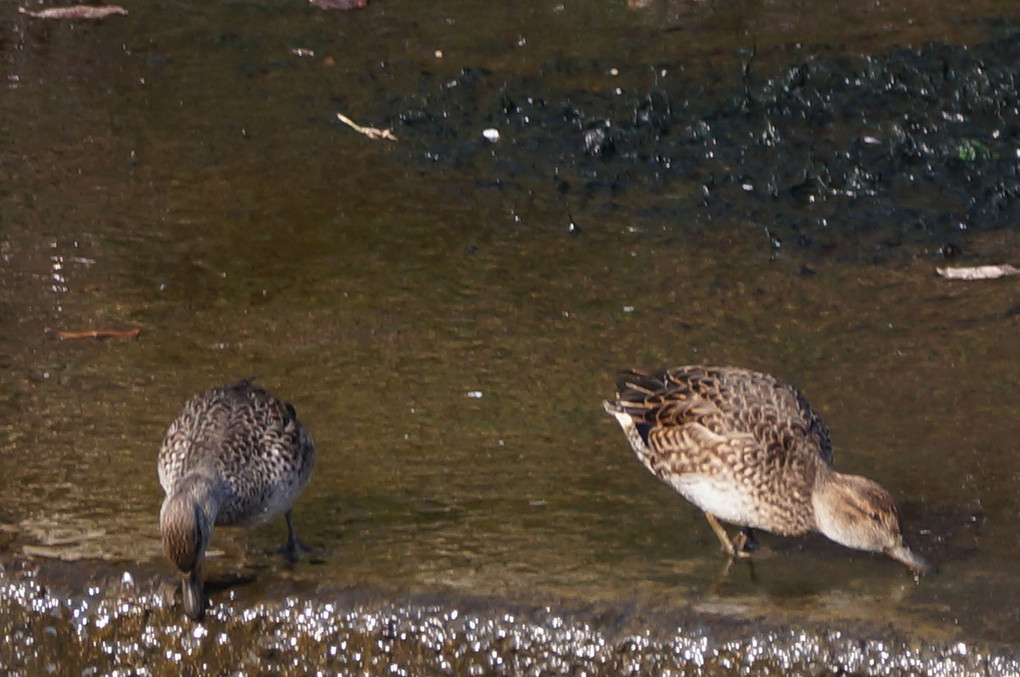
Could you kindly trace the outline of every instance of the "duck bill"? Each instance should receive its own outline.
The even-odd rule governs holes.
[[[912,551],[902,543],[886,550],[885,554],[901,562],[919,574],[927,574],[933,569],[926,560]]]

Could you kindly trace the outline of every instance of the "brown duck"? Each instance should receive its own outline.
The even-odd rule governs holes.
[[[605,410],[617,419],[639,459],[654,474],[703,511],[728,554],[745,557],[753,529],[761,529],[784,536],[799,536],[815,530],[845,547],[887,554],[920,574],[929,570],[928,564],[903,543],[896,507],[888,491],[867,478],[839,473],[833,469],[832,448],[827,429],[802,395],[793,387],[766,374],[728,366],[688,366],[652,373],[629,371],[619,373],[617,401],[604,403]],[[719,520],[745,527],[731,542]]]
[[[205,606],[201,568],[213,526],[249,526],[266,523],[284,514],[288,528],[288,540],[283,550],[293,562],[305,548],[297,539],[291,520],[291,508],[312,474],[315,455],[311,437],[296,417],[293,407],[246,380],[210,389],[188,400],[167,431],[158,456],[158,476],[166,495],[159,515],[165,552],[181,574],[184,609],[188,616],[197,620],[203,616]]]

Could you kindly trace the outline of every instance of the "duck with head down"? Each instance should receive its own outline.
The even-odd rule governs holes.
[[[198,621],[205,610],[201,564],[214,526],[250,526],[266,523],[283,514],[288,526],[288,540],[283,550],[293,562],[305,548],[297,539],[291,520],[291,508],[310,478],[315,460],[313,440],[297,419],[293,407],[246,380],[211,389],[188,400],[167,431],[158,456],[158,476],[166,495],[159,515],[165,552],[182,576],[182,592],[185,614]]]
[[[654,373],[620,372],[617,401],[604,403],[605,410],[617,419],[639,459],[649,470],[705,512],[725,551],[734,556],[748,557],[747,544],[755,528],[790,537],[817,531],[845,547],[886,554],[921,574],[930,570],[927,563],[903,543],[896,506],[888,492],[869,478],[839,473],[832,466],[832,448],[827,429],[800,393],[791,386],[767,375],[735,367],[688,366]],[[728,537],[719,520],[745,527],[733,542]]]

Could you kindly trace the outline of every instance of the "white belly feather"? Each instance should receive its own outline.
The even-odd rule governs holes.
[[[700,509],[715,516],[721,520],[737,525],[754,527],[758,525],[757,513],[749,497],[731,483],[703,475],[685,474],[670,479],[669,483],[675,490]]]

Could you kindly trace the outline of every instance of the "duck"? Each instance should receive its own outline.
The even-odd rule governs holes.
[[[288,540],[281,550],[294,563],[308,548],[297,539],[291,516],[291,508],[309,481],[315,464],[314,442],[305,427],[298,421],[294,408],[246,379],[206,390],[186,401],[166,432],[158,454],[157,473],[165,495],[158,518],[165,553],[181,576],[184,613],[193,620],[201,620],[206,610],[201,567],[214,526],[253,526],[268,523],[283,514],[288,528]]]
[[[618,372],[616,400],[603,402],[605,410],[617,420],[638,459],[652,473],[702,511],[729,557],[749,557],[756,545],[754,529],[791,537],[817,532],[847,548],[884,554],[902,563],[919,575],[932,570],[927,561],[904,544],[896,505],[889,492],[871,479],[835,471],[829,430],[798,389],[770,375],[734,366],[693,365],[649,372],[630,370]],[[741,530],[731,539],[720,521],[739,526]]]

